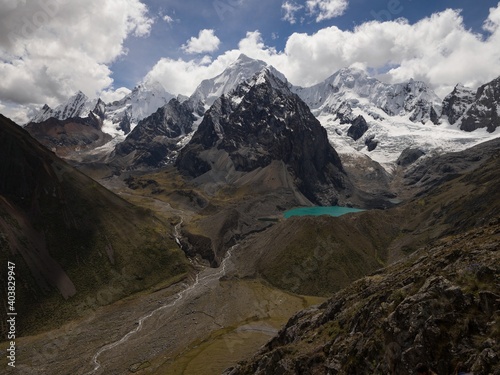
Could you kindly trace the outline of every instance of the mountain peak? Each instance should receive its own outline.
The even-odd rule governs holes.
[[[498,103],[500,103],[500,76],[486,84],[479,87],[470,106],[464,114],[460,125],[460,129],[466,131],[473,131],[480,128],[485,128],[489,133],[493,133],[500,125],[500,120]]]
[[[241,53],[237,59],[236,58],[235,63],[239,62],[246,63],[244,62],[261,61],[251,58],[245,54],[243,53]]]
[[[348,67],[345,67],[338,70],[334,75],[336,74],[343,75],[365,76],[368,76],[365,70],[352,66]]]
[[[264,61],[252,59],[242,53],[241,55],[220,74],[214,78],[203,80],[198,86],[195,91],[191,96],[191,100],[194,102],[201,102],[207,107],[211,106],[217,98],[234,90],[239,84],[252,78],[253,76],[264,68],[268,66]]]
[[[278,71],[272,66],[266,66],[254,75],[251,79],[247,81],[248,86],[252,86],[269,85],[276,89],[280,90],[287,93],[291,93],[285,76]]]
[[[166,92],[166,90],[162,84],[157,80],[148,79],[148,80],[143,81],[139,86],[139,90],[146,91],[163,92],[161,93]]]
[[[380,108],[390,116],[400,115],[408,116],[411,121],[424,123],[431,119],[436,120],[440,112],[441,101],[435,94],[424,82],[412,80],[397,84],[388,84],[370,76],[362,69],[355,67],[347,67],[339,70],[324,81],[308,88],[292,88],[296,93],[306,102],[316,115],[322,114],[335,114],[339,120],[349,122],[354,121],[355,117],[352,110],[358,108],[367,114],[374,113]]]
[[[86,117],[95,106],[97,100],[90,100],[83,92],[79,90],[65,102],[52,109],[46,104],[37,112],[30,122],[39,123],[51,118],[55,118],[59,120],[63,120],[76,117]]]
[[[300,98],[292,93],[286,83],[276,76],[274,67],[264,66],[249,79],[238,84],[232,91],[217,98],[207,112],[188,145],[182,150],[177,161],[177,168],[195,178],[207,173],[222,175],[247,173],[260,168],[266,168],[274,161],[286,164],[290,172],[297,181],[300,191],[310,200],[327,204],[337,203],[338,191],[343,189],[342,168],[339,157],[330,144],[325,130]]]

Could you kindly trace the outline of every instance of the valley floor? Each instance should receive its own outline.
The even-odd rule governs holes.
[[[218,268],[209,268],[193,260],[193,271],[189,277],[165,289],[129,298],[97,310],[90,316],[57,329],[35,336],[18,339],[17,368],[19,374],[122,374],[126,373],[161,374],[218,374],[228,367],[248,357],[268,341],[293,314],[308,306],[322,302],[323,298],[294,295],[269,286],[258,280],[240,280],[231,276],[239,266],[237,252],[241,248],[237,245],[231,250]]]

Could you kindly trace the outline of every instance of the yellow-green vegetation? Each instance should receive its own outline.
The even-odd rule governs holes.
[[[273,285],[288,290],[302,294],[327,296],[363,276],[385,265],[387,257],[387,246],[398,231],[392,222],[376,219],[372,211],[347,217],[335,218],[324,216],[316,218],[308,217],[291,218],[276,225],[254,243],[250,244],[261,250],[262,255],[257,264],[257,268],[261,275]]]
[[[257,368],[264,373],[324,373],[326,367],[333,365],[338,373],[365,373],[369,374],[410,373],[423,358],[439,373],[452,373],[458,361],[464,362],[472,373],[489,374],[499,372],[500,366],[496,354],[499,350],[498,297],[500,218],[497,214],[488,220],[484,226],[453,236],[448,236],[420,249],[406,260],[392,265],[372,276],[358,280],[336,294],[329,300],[316,309],[298,314],[288,322],[286,328],[251,359],[238,365],[234,375],[253,374]]]
[[[164,362],[152,373],[157,374],[186,375],[204,375],[221,374],[223,370],[237,362],[248,357],[264,344],[285,324],[289,317],[299,310],[323,302],[323,298],[296,295],[281,291],[256,280],[232,280],[225,283],[231,283],[230,291],[245,292],[246,304],[255,307],[244,312],[238,309],[234,313],[233,324],[214,331],[208,336],[195,341],[179,354],[169,353],[169,357],[166,361],[159,358],[154,364]]]

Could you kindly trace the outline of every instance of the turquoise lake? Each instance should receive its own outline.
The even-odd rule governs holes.
[[[348,213],[352,213],[365,211],[366,210],[353,208],[336,206],[329,206],[323,207],[317,206],[319,207],[305,207],[295,208],[284,212],[284,217],[288,219],[293,216],[314,216],[327,215],[337,217],[341,216]]]

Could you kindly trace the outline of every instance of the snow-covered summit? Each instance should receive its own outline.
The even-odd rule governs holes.
[[[106,118],[117,126],[126,121],[132,130],[138,122],[154,113],[161,107],[168,103],[174,96],[166,91],[164,87],[158,81],[149,81],[136,86],[130,93],[120,100],[107,105],[106,112]]]
[[[55,118],[59,120],[64,120],[73,117],[87,117],[97,104],[97,100],[90,100],[82,91],[78,91],[75,95],[71,96],[67,101],[59,105],[53,109],[46,104],[37,112],[31,120],[31,122],[39,123],[45,121],[50,118]]]
[[[341,69],[322,82],[307,88],[292,86],[284,75],[263,61],[254,59],[242,54],[220,74],[213,78],[202,81],[189,98],[180,96],[169,105],[174,96],[166,91],[159,82],[145,81],[120,100],[106,104],[99,100],[90,100],[82,93],[78,93],[54,109],[44,106],[33,120],[37,122],[53,117],[64,120],[69,117],[95,117],[104,132],[115,137],[106,150],[112,151],[139,122],[144,120],[144,125],[152,124],[141,141],[128,144],[153,149],[149,141],[159,134],[170,145],[176,144],[168,149],[176,154],[190,139],[207,114],[212,117],[216,134],[220,129],[217,113],[243,111],[256,105],[262,108],[274,104],[266,102],[266,92],[273,91],[284,101],[297,99],[295,94],[301,98],[327,131],[329,140],[341,154],[354,156],[369,157],[390,170],[402,152],[410,146],[427,154],[434,152],[455,151],[498,135],[493,134],[500,125],[500,78],[483,86],[476,92],[459,85],[442,102],[424,82],[412,80],[397,84],[385,83],[367,74],[364,70],[353,68]],[[276,120],[289,118],[297,108],[275,112]],[[180,126],[178,122],[179,117],[187,124]],[[174,153],[165,157],[174,161]],[[243,122],[236,119],[235,126]],[[179,133],[171,129],[183,129]],[[167,129],[167,134],[160,134]]]
[[[38,123],[42,122],[50,118],[55,118],[59,120],[65,120],[69,118],[86,117],[93,113],[104,120],[103,130],[114,135],[117,131],[127,134],[141,120],[153,114],[156,110],[169,102],[174,96],[166,91],[164,87],[157,81],[146,81],[137,86],[127,95],[121,99],[112,103],[106,104],[100,99],[95,99],[91,100],[84,94],[80,91],[65,102],[53,109],[46,105],[31,119],[31,122]]]
[[[363,70],[354,68],[343,68],[322,82],[308,88],[296,87],[292,88],[310,107],[315,115],[338,113],[346,121],[354,120],[352,112],[355,108],[361,109],[368,115],[376,116],[379,109],[389,116],[408,116],[411,121],[425,122],[431,119],[436,119],[440,116],[441,101],[433,91],[423,82],[411,80],[405,83],[393,84],[384,83],[375,78],[368,76]]]
[[[236,61],[235,61],[220,74],[214,78],[203,80],[189,99],[196,103],[200,102],[204,104],[207,109],[209,107],[214,103],[217,98],[234,90],[239,84],[252,78],[253,76],[264,68],[269,66],[263,61],[250,58],[242,53]]]

